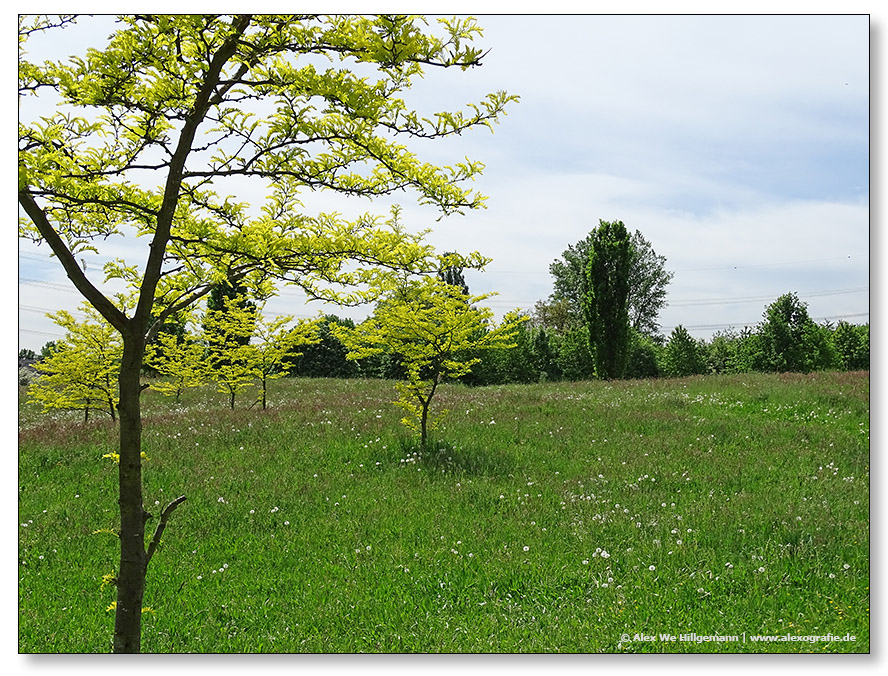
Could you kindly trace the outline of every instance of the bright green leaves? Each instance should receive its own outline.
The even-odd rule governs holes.
[[[47,411],[55,409],[84,411],[84,417],[88,418],[90,411],[105,411],[113,420],[118,399],[117,388],[117,373],[122,352],[122,342],[119,334],[92,309],[84,303],[83,310],[87,317],[85,321],[79,321],[64,311],[49,316],[66,331],[65,339],[57,341],[51,353],[35,366],[41,374],[29,389],[30,396],[36,401],[40,402]]]
[[[289,367],[289,358],[298,355],[297,347],[317,342],[318,320],[300,321],[291,327],[292,316],[282,316],[270,321],[265,321],[255,306],[241,297],[225,298],[223,308],[216,310],[208,309],[203,318],[203,340],[206,346],[204,376],[217,384],[219,391],[229,394],[230,407],[234,408],[235,396],[258,380],[261,386],[260,400],[264,409],[267,403],[267,381],[285,376]]]
[[[446,378],[456,379],[467,374],[481,359],[474,355],[480,350],[512,348],[517,325],[527,318],[509,314],[499,326],[491,326],[492,310],[474,306],[491,295],[468,296],[457,287],[445,283],[434,277],[424,277],[390,289],[388,295],[379,303],[373,316],[353,329],[342,326],[332,326],[333,334],[349,349],[348,358],[354,360],[387,352],[400,361],[406,372],[406,381],[396,385],[400,398],[394,403],[408,413],[402,423],[419,433],[422,445],[426,444],[428,431],[434,429],[443,414],[430,417],[430,404],[440,383]],[[447,256],[448,264],[455,264],[456,254]]]
[[[94,247],[97,239],[134,233],[151,237],[156,255],[138,268],[117,260],[106,269],[107,276],[125,279],[163,309],[178,309],[197,299],[205,286],[225,278],[246,279],[270,293],[270,279],[299,285],[312,297],[352,304],[372,300],[397,269],[420,273],[430,252],[420,237],[369,217],[347,220],[335,214],[306,215],[296,196],[307,188],[373,198],[406,189],[445,214],[483,206],[484,197],[465,187],[484,167],[468,158],[443,167],[424,162],[417,153],[421,142],[495,123],[515,97],[500,91],[460,111],[416,112],[408,109],[400,94],[428,67],[468,67],[479,64],[481,53],[471,42],[481,34],[473,19],[440,20],[431,29],[424,18],[403,16],[350,16],[332,17],[272,16],[136,15],[120,17],[108,42],[66,62],[22,63],[21,93],[53,94],[61,106],[57,114],[40,119],[32,97],[22,97],[19,156],[19,189],[24,201],[38,205],[47,219],[39,229],[32,214],[21,223],[20,236],[48,242],[47,226],[60,237],[52,246],[73,253]],[[22,44],[51,37],[42,30],[65,20],[25,21],[20,28]],[[239,190],[254,178],[259,191],[230,198],[217,193],[221,181],[236,177]]]

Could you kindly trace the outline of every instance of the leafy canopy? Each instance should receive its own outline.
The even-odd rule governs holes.
[[[446,214],[483,206],[484,197],[464,187],[483,167],[471,159],[440,167],[421,161],[413,150],[423,141],[458,134],[474,126],[491,126],[515,97],[499,91],[461,111],[441,111],[425,117],[409,109],[402,95],[426,67],[478,66],[483,52],[470,44],[481,32],[473,18],[439,19],[440,36],[427,31],[427,19],[407,16],[280,16],[135,15],[120,17],[107,46],[63,62],[30,63],[27,59],[28,40],[59,23],[70,27],[72,19],[49,20],[24,16],[20,22],[19,198],[27,217],[20,220],[20,236],[50,244],[82,293],[117,329],[127,331],[126,315],[73,268],[75,254],[97,250],[99,239],[127,235],[150,236],[156,244],[144,269],[118,259],[105,265],[106,279],[122,279],[142,290],[137,314],[153,312],[153,331],[169,314],[188,306],[213,283],[233,279],[266,296],[274,279],[301,286],[310,297],[351,304],[372,300],[368,288],[382,288],[394,268],[431,273],[424,237],[367,214],[351,221],[335,213],[305,214],[299,191],[327,189],[346,195],[377,197],[408,189]],[[261,182],[267,198],[256,207],[223,193],[218,188],[242,189],[245,180]],[[28,94],[41,95],[53,89],[61,103],[57,112],[40,117]]]
[[[344,326],[332,326],[333,333],[348,349],[348,358],[355,360],[386,353],[397,355],[406,371],[406,381],[396,383],[399,399],[394,403],[407,413],[401,423],[420,434],[422,446],[426,444],[428,431],[433,430],[447,411],[430,418],[430,405],[438,387],[445,378],[458,378],[467,374],[481,360],[475,353],[480,350],[513,348],[518,325],[527,318],[513,314],[507,315],[499,326],[491,326],[492,310],[474,305],[493,295],[468,296],[457,286],[446,283],[439,278],[429,276],[407,282],[384,298],[378,305],[373,316],[352,329]]]
[[[48,316],[66,331],[64,339],[57,341],[51,352],[41,361],[34,364],[40,375],[30,386],[29,394],[32,399],[42,404],[45,410],[82,410],[87,420],[90,410],[104,410],[113,420],[118,399],[116,374],[120,364],[122,345],[119,334],[90,307],[85,303],[80,310],[86,315],[86,320],[80,321],[64,310]]]

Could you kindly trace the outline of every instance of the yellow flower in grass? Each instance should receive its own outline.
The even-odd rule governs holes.
[[[119,454],[115,452],[111,452],[109,453],[103,454],[102,458],[108,458],[113,460],[114,462],[119,464],[120,458]],[[151,460],[143,450],[140,454],[140,457],[146,461]]]
[[[106,608],[106,612],[109,612],[117,609],[117,603],[118,602],[114,601]],[[156,611],[150,607],[143,607],[141,610],[142,613],[153,613]]]
[[[112,572],[111,574],[107,574],[102,576],[102,580],[101,589],[103,590],[107,585],[112,584],[116,585],[117,581]]]
[[[102,533],[109,534],[113,536],[118,537],[118,533],[113,530],[108,528],[102,528],[91,532],[93,533],[91,534],[98,534]]]

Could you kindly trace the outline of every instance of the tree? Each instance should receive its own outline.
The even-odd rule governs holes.
[[[147,347],[144,361],[145,365],[164,378],[150,383],[150,388],[165,395],[174,395],[177,402],[186,388],[202,386],[207,380],[206,346],[192,335],[175,333],[161,332]]]
[[[203,321],[203,341],[207,348],[205,372],[210,380],[216,383],[219,391],[228,394],[230,409],[234,409],[236,395],[246,389],[253,386],[257,374],[255,370],[254,359],[255,354],[250,348],[249,341],[256,328],[257,313],[254,305],[244,303],[241,296],[222,298],[222,307],[218,309],[206,309]]]
[[[831,323],[818,324],[812,320],[806,325],[803,336],[804,356],[804,364],[803,368],[804,372],[828,370],[838,368],[840,364],[840,359],[834,344],[834,332]]]
[[[288,373],[293,376],[339,378],[348,378],[356,376],[359,370],[355,362],[347,360],[347,348],[334,336],[331,326],[339,325],[354,329],[354,320],[330,314],[324,316],[317,324],[316,342],[295,348],[287,355]]]
[[[193,304],[225,279],[268,294],[275,279],[298,285],[309,297],[351,304],[374,300],[365,283],[379,289],[401,269],[424,274],[435,270],[423,237],[369,215],[350,220],[336,214],[307,214],[299,201],[300,190],[330,190],[343,195],[373,198],[408,189],[445,215],[482,206],[484,197],[462,187],[482,170],[474,160],[440,168],[421,161],[417,152],[423,141],[442,138],[496,122],[513,96],[497,91],[465,112],[436,112],[430,119],[408,109],[401,96],[426,67],[467,68],[480,65],[483,52],[471,43],[480,31],[473,18],[439,20],[440,37],[416,18],[397,16],[280,16],[136,15],[120,17],[107,44],[64,62],[29,62],[23,49],[42,39],[60,41],[59,33],[78,30],[73,19],[21,16],[19,27],[19,173],[20,236],[48,245],[78,291],[122,337],[122,354],[118,376],[120,549],[113,651],[138,652],[141,647],[141,612],[147,568],[157,546],[159,531],[145,547],[145,510],[142,499],[140,376],[146,347],[166,318]],[[96,250],[100,242],[126,235],[143,237],[148,245],[138,267],[118,259],[105,266],[106,277],[127,281],[137,296],[135,308],[128,312],[85,276],[76,257]],[[225,188],[260,191],[246,204],[217,191]],[[174,500],[162,511],[159,528],[182,501]],[[46,113],[45,103],[60,105],[56,113]]]
[[[811,342],[809,336],[813,322],[807,312],[807,305],[798,299],[796,293],[789,293],[781,296],[767,307],[763,315],[764,320],[758,329],[763,361],[762,370],[782,372],[803,372],[811,370],[809,361],[810,353],[807,348]]]
[[[663,352],[664,371],[667,376],[680,377],[705,373],[706,366],[701,347],[690,335],[684,327],[680,325],[674,328],[666,345]]]
[[[533,324],[539,327],[549,329],[559,334],[565,333],[573,326],[577,325],[573,318],[567,298],[555,298],[548,301],[540,300],[535,302],[532,317]]]
[[[737,370],[736,362],[739,340],[739,336],[731,327],[716,332],[705,346],[704,353],[704,359],[709,372],[717,374],[733,372]]]
[[[589,336],[589,328],[585,325],[580,325],[572,328],[559,337],[557,344],[557,353],[556,362],[565,379],[575,381],[590,379],[596,374]]]
[[[642,334],[654,337],[659,331],[658,314],[666,304],[666,288],[675,274],[665,269],[666,258],[656,254],[651,244],[637,229],[631,237],[631,259],[628,275],[629,284],[628,303],[630,325]],[[548,303],[538,302],[536,310],[541,318],[546,317],[550,323],[545,324],[563,332],[567,323],[575,325],[584,322],[583,300],[587,294],[586,270],[595,230],[584,238],[564,251],[561,258],[553,262],[548,269],[552,275],[554,288]]]
[[[456,252],[449,252],[444,254],[442,260],[443,264],[441,269],[438,273],[438,278],[443,282],[457,287],[464,295],[469,295],[469,289],[463,274],[463,268],[458,264],[451,264],[448,259]]]
[[[349,350],[348,359],[359,359],[388,352],[398,354],[406,370],[406,382],[396,382],[399,399],[395,404],[407,412],[401,423],[419,433],[421,447],[427,447],[428,432],[436,427],[447,411],[430,418],[431,403],[441,383],[447,378],[454,379],[468,374],[481,358],[471,355],[480,350],[511,348],[519,325],[526,318],[508,314],[499,326],[490,328],[489,321],[493,314],[489,309],[474,306],[491,295],[468,296],[452,285],[433,277],[427,277],[403,285],[380,302],[372,317],[351,329],[339,326],[333,327],[334,333]]]
[[[32,361],[36,360],[37,355],[32,349],[22,348],[19,350],[18,357],[19,360]]]
[[[651,337],[631,328],[630,333],[626,369],[624,373],[624,377],[637,379],[648,378],[654,378],[660,376],[660,369],[658,364],[663,347]]]
[[[51,355],[56,346],[56,341],[48,341],[41,347],[40,356],[39,354],[40,359],[44,359]]]
[[[869,325],[855,326],[843,320],[839,322],[834,333],[834,342],[840,367],[845,370],[868,370],[870,365],[869,344]]]
[[[224,314],[232,306],[236,308],[242,320],[239,324],[235,323],[230,327],[234,333],[230,335],[224,335],[228,327],[224,321],[216,321],[204,326],[204,334],[208,342],[216,344],[227,344],[232,348],[238,345],[248,345],[253,332],[255,323],[258,319],[256,303],[249,299],[249,291],[245,285],[233,280],[228,279],[222,282],[213,284],[206,298],[206,317],[214,316],[224,320]],[[222,331],[223,335],[214,335]],[[217,360],[221,357],[214,355]]]
[[[265,320],[260,314],[254,326],[256,342],[248,346],[249,354],[255,376],[260,381],[260,402],[264,411],[267,407],[267,391],[268,381],[281,378],[287,375],[292,363],[290,360],[301,355],[298,351],[301,347],[318,342],[317,334],[319,320],[301,320],[292,326],[288,326],[294,319],[289,315],[283,315],[271,320]]]
[[[41,374],[31,385],[29,392],[31,397],[42,404],[45,410],[59,409],[84,411],[84,422],[88,421],[90,410],[104,410],[115,421],[115,410],[118,400],[116,373],[119,369],[122,345],[119,334],[90,307],[84,303],[83,311],[87,319],[79,322],[67,311],[47,315],[66,331],[65,339],[56,342],[51,352],[34,366]]]
[[[597,377],[610,379],[622,377],[627,359],[630,327],[628,307],[629,289],[629,268],[632,257],[630,239],[623,223],[619,221],[611,222],[600,221],[599,227],[593,232],[586,271],[586,294],[584,298],[584,310],[589,330],[589,336]]]
[[[655,253],[650,242],[643,237],[639,230],[635,230],[631,240],[632,257],[629,270],[629,295],[628,300],[630,325],[635,330],[644,335],[652,337],[659,333],[660,327],[657,319],[660,311],[666,306],[666,288],[675,274],[665,269],[666,258]]]
[[[559,380],[561,377],[561,372],[557,363],[556,352],[551,343],[548,332],[544,328],[540,327],[533,332],[532,345],[532,355],[538,377],[541,380]]]

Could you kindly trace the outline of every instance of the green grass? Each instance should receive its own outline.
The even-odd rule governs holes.
[[[163,504],[183,493],[188,499],[174,514],[149,569],[143,630],[144,652],[869,652],[869,373],[824,373],[811,375],[749,375],[654,381],[566,383],[480,388],[445,386],[435,403],[451,410],[431,450],[421,454],[399,424],[392,383],[383,381],[276,380],[268,411],[226,408],[224,396],[207,389],[188,392],[179,404],[148,391],[144,395],[145,504],[157,516]],[[23,652],[103,652],[111,647],[114,589],[101,586],[101,575],[115,572],[117,539],[100,529],[116,529],[116,467],[101,455],[115,449],[116,429],[108,422],[81,423],[79,414],[41,415],[26,402],[20,405],[19,490],[19,649]],[[856,635],[856,642],[620,642],[621,634]]]

